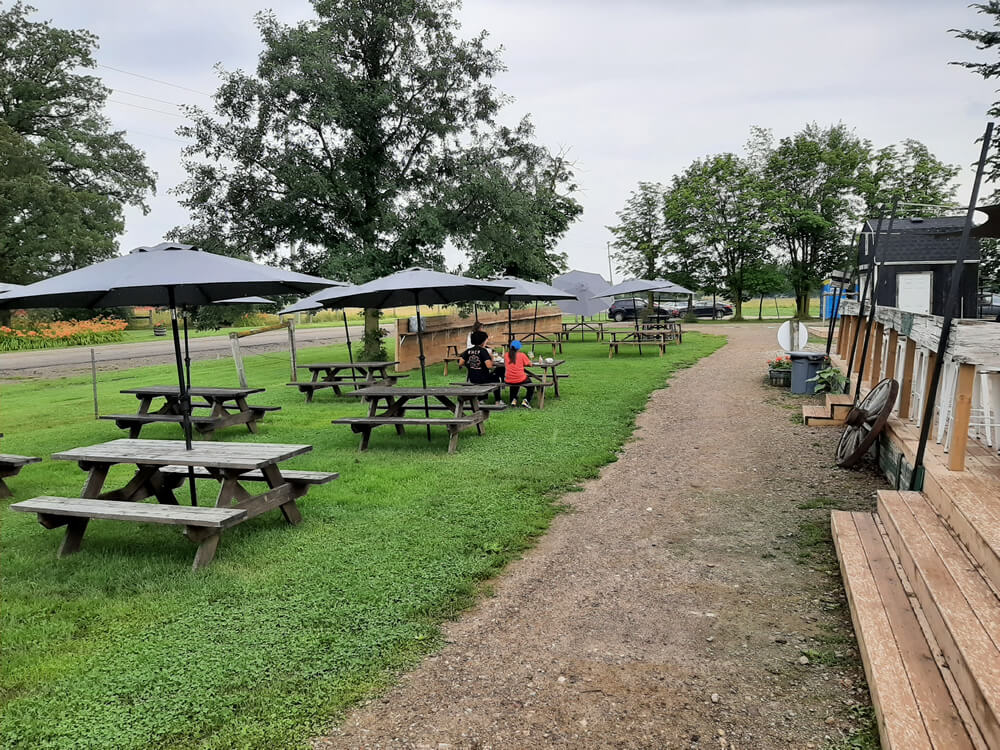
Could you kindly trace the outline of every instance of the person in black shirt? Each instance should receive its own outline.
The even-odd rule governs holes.
[[[472,332],[471,337],[472,346],[461,353],[459,360],[459,365],[468,368],[468,382],[479,384],[498,382],[497,376],[493,371],[495,366],[493,358],[488,349],[484,345],[488,337],[485,331]]]

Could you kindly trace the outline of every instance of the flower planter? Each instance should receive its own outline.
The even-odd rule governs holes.
[[[789,387],[791,384],[791,369],[769,369],[768,373],[769,379],[769,384],[773,386]]]
[[[166,336],[166,327],[163,325],[155,325],[153,328],[153,332],[155,336]]]

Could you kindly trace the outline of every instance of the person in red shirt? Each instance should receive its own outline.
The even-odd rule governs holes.
[[[513,340],[504,359],[506,366],[505,381],[510,387],[511,407],[517,407],[517,396],[522,385],[526,388],[526,396],[520,404],[525,408],[531,409],[530,403],[535,389],[530,383],[528,376],[524,368],[531,365],[530,359],[521,351],[522,345],[519,340]]]

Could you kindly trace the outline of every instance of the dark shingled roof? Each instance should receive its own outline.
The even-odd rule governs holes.
[[[906,218],[894,220],[891,236],[884,233],[888,230],[888,220],[883,220],[882,229],[883,233],[879,239],[879,259],[888,262],[910,262],[916,264],[929,262],[955,260],[959,248],[965,216],[919,219]],[[979,260],[979,242],[973,237],[965,260]],[[878,219],[868,219],[861,231],[874,233],[878,223]],[[864,253],[861,264],[866,264],[870,259],[870,253]]]

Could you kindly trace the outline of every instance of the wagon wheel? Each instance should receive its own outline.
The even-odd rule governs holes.
[[[868,451],[884,427],[895,404],[899,389],[899,383],[894,379],[888,378],[879,382],[858,405],[853,408],[847,416],[845,429],[837,446],[836,453],[837,462],[840,467],[847,468],[854,466]]]

